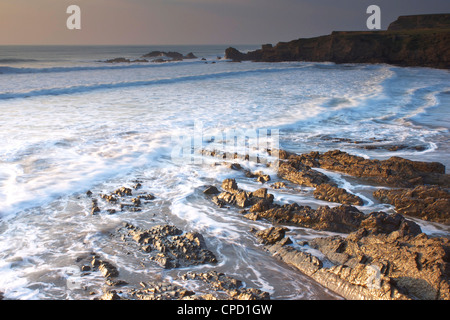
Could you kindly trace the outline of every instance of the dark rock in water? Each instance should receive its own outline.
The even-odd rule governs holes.
[[[106,261],[101,261],[100,265],[99,263],[98,269],[102,274],[105,278],[109,278],[116,277],[120,274],[119,273],[116,267],[110,263]]]
[[[127,196],[131,196],[132,194],[132,190],[130,188],[122,187],[113,192],[115,193],[115,194],[120,196],[122,197]]]
[[[201,234],[194,232],[183,233],[183,231],[173,226],[167,225],[156,226],[148,230],[142,230],[131,225],[126,225],[125,230],[128,236],[138,243],[143,251],[151,253],[151,260],[155,261],[165,269],[176,268],[209,263],[213,263],[217,262],[215,255],[207,249],[206,244]]]
[[[109,63],[130,63],[131,61],[131,60],[126,58],[120,57],[121,58],[116,58],[107,60],[104,62]]]
[[[197,57],[191,52],[189,53],[185,56],[184,55],[184,59],[197,59]]]
[[[117,198],[111,195],[107,195],[101,194],[100,197],[108,202],[112,203],[116,203],[117,202]]]
[[[145,63],[149,62],[148,60],[144,59],[131,60],[126,58],[120,57],[121,58],[116,58],[107,60],[104,62],[109,63]]]
[[[92,215],[95,215],[101,211],[99,207],[97,206],[93,206],[91,212]]]
[[[417,217],[424,220],[437,222],[450,225],[450,193],[445,189],[435,186],[418,186],[413,189],[397,189],[391,190],[381,189],[374,192],[374,197],[378,198],[381,202],[391,204],[395,206],[395,210],[399,213],[410,216]]]
[[[211,195],[215,194],[219,194],[220,193],[218,189],[214,186],[207,186],[203,192],[205,194]]]
[[[226,49],[225,54],[225,59],[230,59],[234,61],[237,61],[248,60],[248,59],[247,55],[242,53],[236,49],[231,47],[230,47]]]
[[[147,58],[152,58],[162,56],[166,55],[165,54],[165,52],[159,51],[153,51],[149,53],[142,56],[142,57]]]
[[[322,184],[317,186],[314,192],[314,196],[316,199],[323,200],[331,202],[335,202],[344,204],[361,206],[363,203],[362,199],[355,195],[349,193],[344,189],[340,188],[327,184]]]
[[[183,60],[183,55],[181,53],[175,52],[166,52],[165,55],[166,56],[170,58],[171,58],[176,61],[180,61]]]
[[[244,170],[244,173],[246,177],[252,178],[256,178],[258,182],[263,183],[268,182],[271,180],[270,176],[263,173],[262,171],[252,172],[249,170]]]
[[[226,191],[233,193],[235,193],[239,192],[239,190],[235,179],[225,179],[222,183],[222,188]]]
[[[217,204],[219,207],[223,207],[226,204],[228,204],[243,208],[252,206],[256,206],[250,210],[257,210],[256,205],[261,207],[260,210],[264,209],[268,209],[272,207],[273,199],[274,199],[273,195],[268,193],[266,188],[262,188],[257,190],[253,192],[247,192],[243,190],[239,189],[235,179],[225,179],[222,184],[222,189],[227,190],[221,193],[216,197],[213,198],[213,202]]]
[[[153,51],[149,53],[142,56],[144,58],[149,58],[166,57],[171,59],[172,60],[158,59],[154,59],[153,62],[157,62],[176,61],[181,61],[184,59],[195,59],[197,58],[192,52],[187,54],[185,57],[182,53],[176,52]]]

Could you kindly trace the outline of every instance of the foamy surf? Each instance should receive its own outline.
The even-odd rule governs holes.
[[[241,279],[247,284],[268,291],[274,299],[303,299],[338,298],[291,268],[262,251],[249,229],[265,229],[270,223],[244,219],[240,213],[216,206],[202,194],[202,188],[207,185],[218,186],[227,178],[235,178],[241,188],[252,192],[263,186],[240,171],[222,165],[220,159],[210,158],[194,152],[187,163],[175,161],[172,156],[180,137],[192,138],[198,123],[202,126],[202,148],[220,151],[228,134],[234,130],[279,130],[280,148],[296,152],[325,151],[339,149],[368,158],[384,159],[393,156],[440,161],[448,166],[448,127],[443,118],[448,115],[448,73],[440,70],[408,68],[403,69],[385,65],[343,65],[297,62],[276,64],[264,63],[230,63],[216,58],[224,53],[222,48],[208,51],[208,64],[198,61],[158,65],[105,66],[97,53],[85,56],[85,61],[71,62],[56,60],[3,62],[0,77],[0,164],[0,289],[8,299],[91,299],[89,292],[103,284],[100,272],[84,277],[73,268],[76,260],[92,251],[117,264],[131,285],[144,275],[175,278],[187,269],[165,272],[147,260],[139,253],[127,254],[123,241],[110,235],[125,222],[147,228],[157,224],[174,224],[184,230],[202,232],[209,247],[219,258],[216,266],[196,266],[193,270],[218,270]],[[118,209],[114,215],[105,210],[91,216],[92,200],[85,194],[89,189],[94,195],[109,194],[119,187],[136,185],[137,180],[143,185],[136,193],[150,193],[156,197],[140,212],[121,212],[114,204],[102,203],[107,209]],[[357,182],[345,175],[322,171],[341,187],[363,198],[365,204],[359,208],[366,213],[377,211],[393,212],[393,207],[376,201],[371,195],[377,188]],[[298,187],[291,189],[270,189],[277,203],[296,203],[313,207],[336,204],[314,199],[312,187]],[[300,241],[331,234],[295,227],[288,232],[294,239]],[[275,170],[261,164],[232,160],[252,172],[261,170],[270,175],[273,183],[278,181]],[[430,234],[449,234],[446,228],[422,222],[423,231]],[[439,117],[430,112],[439,110]]]

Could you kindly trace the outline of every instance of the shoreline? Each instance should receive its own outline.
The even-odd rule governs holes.
[[[267,163],[268,168],[277,165],[277,177],[244,169],[238,162],[246,159],[245,155],[233,155],[234,161],[224,161],[224,154],[202,150],[203,156],[216,158],[232,172],[241,171],[245,177],[256,180],[262,187],[252,192],[241,189],[235,179],[225,179],[221,185],[205,185],[200,191],[212,206],[218,206],[229,212],[237,212],[250,223],[248,235],[253,238],[259,248],[310,278],[316,283],[345,299],[354,300],[406,300],[450,300],[449,277],[443,270],[447,270],[450,241],[447,237],[427,236],[410,217],[450,224],[448,203],[450,199],[448,176],[440,163],[417,162],[399,158],[387,162],[362,159],[337,150],[324,153],[297,154],[278,149],[280,163]],[[137,181],[133,186],[119,188],[107,194],[95,194],[88,190],[84,198],[92,203],[91,216],[123,214],[122,224],[109,232],[110,236],[123,242],[124,249],[144,255],[156,267],[166,271],[181,269],[177,277],[163,278],[157,281],[149,281],[144,275],[136,288],[123,279],[122,267],[94,252],[77,258],[74,263],[85,278],[101,273],[105,284],[90,289],[94,299],[117,300],[270,300],[270,293],[245,284],[245,279],[212,270],[205,272],[190,271],[188,266],[215,266],[223,259],[200,233],[175,227],[170,222],[147,229],[126,222],[128,213],[144,210],[156,200],[153,194],[141,191],[144,181]],[[381,212],[363,213],[353,206],[364,207],[364,202],[352,203],[356,198],[333,183],[332,178],[314,169],[319,167],[331,172],[345,172],[361,180],[382,185],[387,193],[379,196],[381,201],[392,202],[400,213],[388,214]],[[314,192],[314,197],[330,202],[330,206],[321,206],[316,209],[296,203],[278,205],[270,191],[289,188],[293,185],[312,187],[321,192]],[[295,227],[340,234],[299,241],[295,240]],[[402,207],[390,198],[389,190],[393,190],[397,198],[410,202]],[[428,216],[415,215],[417,206],[432,213]],[[264,229],[250,222],[265,221],[273,226]],[[435,201],[430,203],[430,197],[422,198],[422,190],[427,194],[434,192]],[[388,162],[391,171],[379,170]],[[434,187],[421,182],[430,181],[437,183]],[[394,178],[377,180],[385,174]],[[192,289],[200,285],[203,289],[198,292]],[[275,150],[267,150],[270,155]]]

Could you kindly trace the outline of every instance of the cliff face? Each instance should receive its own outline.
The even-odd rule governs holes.
[[[450,14],[448,15],[439,15],[434,26],[430,21],[431,17],[413,16],[405,18],[401,17],[390,26],[395,30],[359,32],[334,32],[330,35],[305,39],[300,39],[289,42],[280,42],[274,47],[265,44],[262,49],[244,54],[232,48],[227,49],[225,57],[237,61],[248,60],[266,62],[297,61],[310,61],[321,62],[328,61],[338,63],[385,63],[406,66],[420,66],[450,69],[450,28],[412,29],[401,29],[411,25],[418,27],[425,25],[436,27],[436,25],[443,26],[450,21]]]
[[[437,29],[435,28],[444,29],[450,29],[450,14],[429,14],[427,15],[419,15],[405,16],[401,16],[395,21],[389,25],[388,30],[392,31],[399,30],[427,29]]]

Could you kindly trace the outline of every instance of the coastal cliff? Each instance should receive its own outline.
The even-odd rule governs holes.
[[[340,63],[384,63],[403,66],[417,66],[450,69],[450,14],[402,16],[392,23],[386,31],[347,31],[333,32],[329,35],[311,38],[304,38],[287,42],[280,42],[275,46],[269,45],[263,45],[261,49],[243,54],[234,48],[228,48],[225,53],[227,59],[235,61],[277,62],[288,61],[331,62]]]

